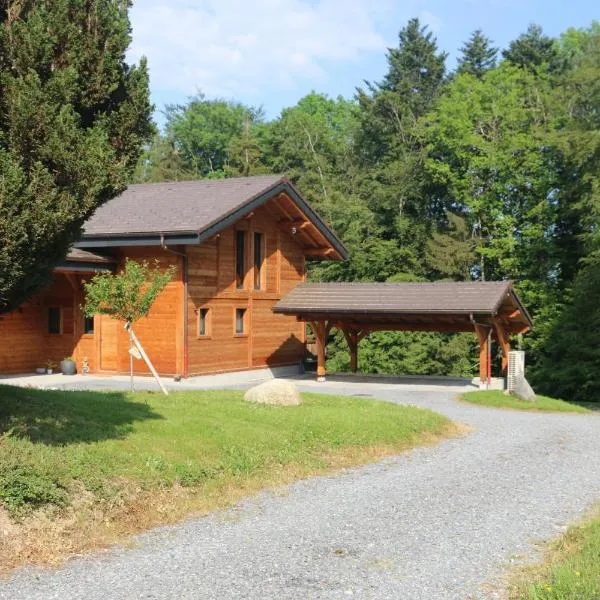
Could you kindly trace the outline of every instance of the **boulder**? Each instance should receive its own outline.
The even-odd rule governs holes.
[[[279,406],[296,406],[301,404],[302,400],[299,392],[295,384],[289,381],[278,379],[273,379],[253,387],[248,390],[244,395],[244,399],[249,402]]]

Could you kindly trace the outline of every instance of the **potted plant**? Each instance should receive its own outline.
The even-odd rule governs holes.
[[[77,371],[76,364],[75,360],[70,356],[63,359],[60,364],[60,369],[63,375],[75,375]]]
[[[46,373],[49,375],[53,374],[53,372],[57,365],[58,364],[49,359],[46,364]]]

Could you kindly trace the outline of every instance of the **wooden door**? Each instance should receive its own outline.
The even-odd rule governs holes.
[[[103,371],[117,371],[118,367],[117,354],[117,349],[118,329],[120,325],[119,321],[113,319],[106,315],[100,316],[100,355],[99,368]]]

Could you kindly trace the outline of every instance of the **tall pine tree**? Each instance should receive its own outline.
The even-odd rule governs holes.
[[[476,77],[481,78],[488,71],[494,68],[496,64],[498,49],[492,46],[491,40],[483,34],[482,30],[478,29],[472,33],[470,38],[460,49],[462,55],[458,60],[457,73],[467,73]]]
[[[427,183],[423,175],[423,163],[425,155],[425,146],[419,120],[430,110],[441,91],[445,78],[445,62],[447,54],[438,50],[436,38],[416,19],[411,19],[399,34],[399,46],[388,51],[388,72],[380,84],[369,84],[368,91],[358,90],[361,126],[357,145],[359,156],[368,175],[363,179],[363,193],[382,228],[382,237],[396,245],[396,252],[386,252],[396,271],[405,271],[422,276],[426,245],[433,223],[445,215],[428,201]]]
[[[526,32],[522,34],[515,40],[510,43],[509,48],[503,51],[503,57],[507,60],[515,65],[533,70],[537,70],[543,67],[550,68],[556,67],[557,52],[554,39],[544,34],[542,28],[536,24],[530,24]]]
[[[65,256],[70,245],[79,237],[83,223],[97,207],[123,190],[134,168],[143,144],[153,133],[146,64],[131,66],[125,62],[125,52],[130,42],[129,3],[122,0],[56,0],[52,2],[2,0],[0,7],[0,313],[13,309],[48,283],[53,266]]]

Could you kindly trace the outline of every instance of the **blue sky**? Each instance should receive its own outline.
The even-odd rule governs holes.
[[[385,48],[397,45],[398,31],[410,17],[417,16],[437,35],[439,47],[449,53],[448,67],[454,66],[458,49],[474,29],[480,28],[502,49],[532,22],[540,24],[548,35],[557,35],[569,27],[586,27],[595,19],[600,19],[600,5],[591,0],[364,0],[137,0],[131,12],[133,40],[128,59],[135,60],[146,54],[150,65],[152,98],[157,108],[157,122],[162,123],[160,111],[166,103],[179,103],[200,90],[208,96],[235,99],[254,106],[263,106],[268,118],[276,117],[284,107],[292,105],[311,90],[350,97],[363,80],[379,81],[386,70]]]

